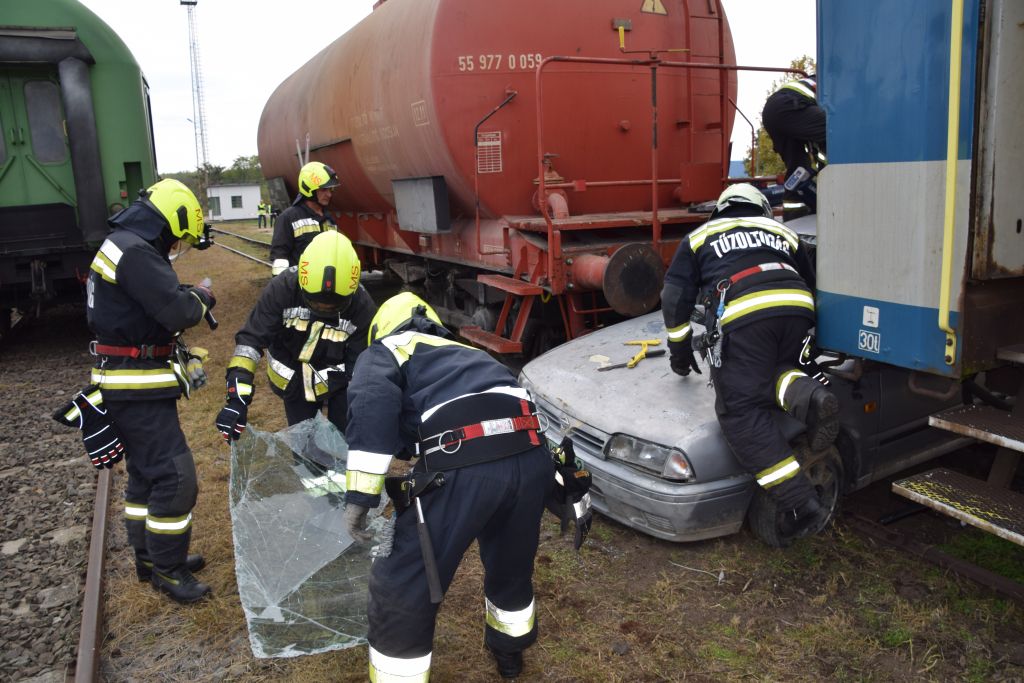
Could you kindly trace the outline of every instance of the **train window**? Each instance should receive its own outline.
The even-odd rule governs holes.
[[[67,158],[67,148],[65,140],[59,85],[50,81],[27,81],[24,87],[26,107],[28,117],[32,148],[36,159],[41,163],[53,164],[65,162]]]
[[[243,207],[242,196],[238,195],[231,195],[231,206],[235,209],[239,209]]]

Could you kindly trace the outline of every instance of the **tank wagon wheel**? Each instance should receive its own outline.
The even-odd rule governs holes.
[[[817,491],[821,503],[830,513],[825,522],[817,529],[812,530],[813,534],[828,526],[838,516],[843,477],[843,463],[838,450],[834,445],[823,451],[812,452],[802,439],[796,446],[796,457],[803,471]],[[794,539],[782,535],[778,529],[782,513],[778,508],[774,499],[758,486],[747,514],[747,519],[752,532],[760,540],[770,547],[781,548],[791,545]]]

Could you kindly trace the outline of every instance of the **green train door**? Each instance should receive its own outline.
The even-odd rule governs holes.
[[[17,67],[0,69],[0,122],[3,132],[3,141],[0,145],[0,207],[64,205],[60,213],[66,215],[69,207],[74,224],[73,209],[76,205],[74,183],[59,81],[55,67],[26,68]],[[65,226],[69,237],[78,226]]]

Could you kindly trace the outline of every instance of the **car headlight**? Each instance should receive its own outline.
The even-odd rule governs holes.
[[[682,451],[639,439],[625,434],[615,434],[607,442],[604,450],[607,458],[618,460],[654,473],[668,480],[685,482],[694,480],[693,469]]]

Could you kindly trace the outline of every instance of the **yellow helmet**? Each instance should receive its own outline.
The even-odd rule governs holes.
[[[306,163],[300,170],[298,180],[298,186],[301,195],[307,198],[312,198],[316,190],[336,187],[340,184],[336,173],[333,168],[317,161]]]
[[[444,326],[438,315],[428,304],[415,294],[411,292],[402,292],[390,298],[381,305],[371,322],[368,334],[368,344],[372,344],[374,341],[390,334],[418,314],[424,316],[442,326]]]
[[[297,267],[299,285],[305,300],[314,312],[323,315],[331,315],[342,312],[347,307],[358,287],[361,269],[360,261],[352,244],[346,236],[334,230],[319,233],[303,251]]]
[[[143,194],[143,199],[165,219],[174,237],[200,249],[210,246],[208,231],[204,221],[203,211],[197,199],[190,189],[178,180],[172,179],[164,179],[150,186]]]

